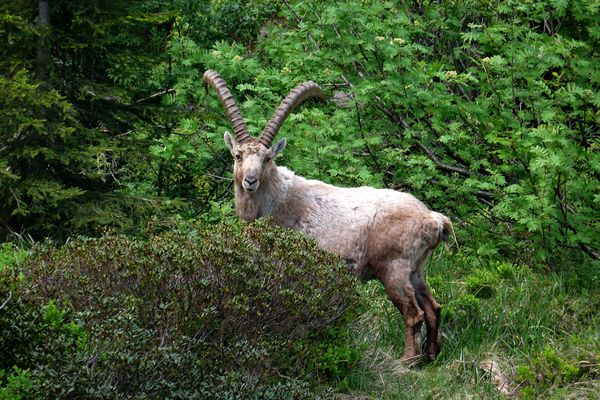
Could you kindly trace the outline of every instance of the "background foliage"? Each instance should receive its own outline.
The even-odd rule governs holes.
[[[461,221],[461,239],[484,238],[472,249],[482,256],[514,257],[517,253],[556,270],[567,264],[588,264],[599,256],[598,194],[598,47],[598,3],[583,1],[514,3],[508,0],[495,5],[477,1],[431,3],[350,1],[342,7],[330,2],[310,1],[276,4],[260,1],[211,1],[206,7],[193,2],[52,2],[49,28],[42,29],[35,24],[35,2],[17,1],[3,4],[2,35],[10,45],[3,50],[3,121],[2,171],[4,237],[11,231],[41,236],[93,231],[99,226],[118,226],[120,230],[138,231],[151,214],[205,219],[229,199],[229,181],[218,178],[228,174],[229,161],[221,143],[221,133],[230,128],[217,101],[202,90],[201,75],[206,68],[217,69],[234,89],[251,132],[259,133],[279,100],[294,85],[308,78],[319,82],[334,99],[330,104],[297,113],[281,133],[292,141],[285,163],[305,175],[344,185],[363,184],[407,190]],[[48,46],[50,55],[43,69],[32,51]]]
[[[502,363],[513,392],[525,398],[586,396],[598,374],[597,312],[592,310],[600,291],[600,145],[598,131],[600,123],[600,4],[597,0],[475,1],[378,1],[154,0],[122,1],[7,0],[0,8],[0,123],[0,243],[0,267],[6,275],[0,298],[1,341],[14,337],[23,347],[0,358],[0,398],[30,397],[34,392],[69,398],[68,388],[99,377],[95,397],[107,397],[121,378],[109,374],[111,366],[138,366],[128,379],[140,382],[157,368],[159,388],[136,386],[137,393],[177,393],[174,387],[198,387],[193,358],[220,360],[221,370],[207,372],[206,392],[277,398],[328,395],[319,384],[397,398],[401,392],[423,397],[498,396],[489,359]],[[381,354],[395,354],[402,346],[396,311],[383,304],[380,287],[363,286],[359,320],[340,318],[331,332],[315,310],[288,315],[297,305],[288,290],[322,285],[318,277],[285,267],[286,262],[335,264],[299,237],[260,227],[239,232],[232,206],[231,161],[221,137],[231,126],[215,95],[205,90],[200,76],[208,67],[219,71],[233,91],[252,134],[260,133],[277,105],[293,86],[308,79],[318,82],[331,100],[325,104],[309,102],[290,117],[280,133],[290,144],[278,162],[305,176],[344,186],[368,185],[408,191],[453,219],[459,243],[458,255],[433,260],[428,280],[443,303],[445,346],[439,362],[423,371],[402,374]],[[248,344],[248,360],[261,359],[261,373],[251,373],[224,355],[248,338],[224,336],[214,313],[229,306],[224,323],[255,333],[279,320],[265,341]],[[219,286],[233,291],[218,304],[209,306],[211,290],[199,291],[203,272],[223,278]],[[103,352],[107,355],[62,389],[53,378],[56,371],[73,371]],[[278,267],[266,272],[248,259],[233,269],[234,249],[264,258],[264,264]],[[118,353],[106,337],[111,329],[122,331],[126,351]],[[210,256],[204,242],[221,251],[203,271],[195,261]],[[258,255],[256,248],[285,244],[291,250]],[[277,300],[286,305],[269,320],[263,308]],[[207,349],[211,335],[219,336],[220,359]],[[246,280],[247,274],[265,274],[272,287]],[[283,348],[286,342],[303,372],[299,377]],[[307,329],[291,342],[279,329]],[[67,356],[63,361],[43,357],[40,347]],[[430,383],[431,391],[414,392],[414,381]],[[178,382],[170,367],[191,371]],[[387,376],[397,384],[377,386],[377,376]],[[45,239],[52,240],[31,254],[28,248]],[[40,16],[42,2],[48,5],[48,24]],[[83,287],[99,296],[99,303],[84,295]],[[287,283],[280,280],[284,272],[299,279]],[[316,331],[301,322],[315,317]],[[321,298],[303,306],[322,308]],[[352,283],[342,281],[339,290],[350,290]],[[182,293],[192,304],[173,300]],[[265,291],[259,300],[244,296]],[[61,247],[79,235],[89,237]],[[289,373],[299,380],[275,378]],[[232,277],[219,275],[232,267]],[[169,258],[176,246],[182,253]],[[107,252],[111,245],[123,253]],[[231,240],[242,234],[242,244]],[[153,274],[139,276],[140,268]]]

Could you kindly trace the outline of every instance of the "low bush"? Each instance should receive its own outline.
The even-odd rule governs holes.
[[[484,269],[477,269],[474,273],[466,278],[465,285],[468,291],[478,298],[489,298],[493,297],[495,290],[499,283],[499,278],[496,272]]]
[[[0,270],[20,264],[23,260],[26,254],[25,250],[16,247],[11,243],[0,243]]]
[[[62,247],[47,245],[37,247],[23,265],[24,280],[19,280],[15,271],[2,279],[11,279],[17,301],[11,302],[12,318],[23,322],[16,327],[6,319],[2,319],[2,348],[18,349],[0,368],[6,370],[15,367],[30,370],[30,375],[37,385],[32,391],[44,398],[225,398],[313,398],[317,396],[303,380],[310,374],[309,360],[294,357],[288,350],[300,342],[322,346],[327,339],[326,330],[346,321],[358,300],[355,282],[340,259],[317,248],[314,242],[295,232],[271,227],[264,222],[240,227],[222,224],[184,235],[176,232],[157,235],[145,241],[110,235],[97,239],[73,241]],[[289,370],[297,379],[279,377]]]
[[[547,346],[537,354],[532,357],[527,364],[518,366],[516,379],[520,384],[520,388],[519,392],[522,399],[534,399],[539,398],[543,395],[552,397],[561,398],[570,392],[570,386],[580,380],[584,382],[596,380],[599,372],[597,358],[592,354],[585,354],[583,360],[575,361],[577,356],[581,358],[582,354],[571,354],[567,356],[561,354],[551,347]]]

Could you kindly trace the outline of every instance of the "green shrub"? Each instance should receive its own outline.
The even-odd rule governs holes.
[[[269,33],[250,51],[237,43],[217,42],[211,51],[199,48],[180,61],[182,68],[195,69],[194,59],[220,72],[233,88],[251,132],[259,132],[273,107],[294,85],[308,78],[318,82],[337,100],[318,107],[304,106],[280,130],[291,144],[284,163],[300,174],[347,186],[367,185],[408,190],[434,208],[463,220],[457,233],[478,255],[537,264],[559,272],[574,264],[598,269],[599,240],[597,180],[600,163],[598,148],[598,74],[599,8],[588,1],[534,1],[523,4],[510,0],[491,3],[471,0],[456,2],[395,2],[371,0],[345,1],[343,7],[328,1],[301,1],[282,9],[286,21],[269,26]],[[231,125],[221,110],[219,120],[196,118],[211,148]],[[197,81],[191,79],[186,90],[192,90]],[[206,107],[208,115],[214,113],[213,107]]]
[[[12,372],[8,374],[4,370],[0,369],[0,383],[6,379],[6,384],[4,385],[0,384],[0,400],[20,400],[29,398],[33,384],[28,370],[23,370],[17,367],[14,367]]]
[[[61,397],[41,390],[49,379],[44,371],[49,372],[58,386],[62,385],[59,372],[66,373],[64,365],[69,365],[74,358],[79,357],[81,351],[87,344],[87,336],[77,321],[73,319],[73,314],[65,309],[60,309],[51,301],[47,303],[36,303],[26,300],[22,294],[28,290],[28,286],[17,271],[0,270],[0,297],[2,306],[0,313],[0,399],[27,399],[39,397],[46,398]],[[77,377],[82,366],[78,366],[70,371]],[[40,379],[43,375],[47,378]]]
[[[354,279],[347,273],[345,264],[337,257],[318,249],[313,241],[293,231],[270,227],[266,221],[240,227],[222,224],[197,231],[187,236],[177,232],[158,235],[144,241],[109,235],[97,239],[73,241],[62,247],[38,246],[23,266],[26,279],[18,288],[20,306],[12,312],[23,321],[22,333],[15,337],[7,320],[2,320],[2,339],[13,337],[13,348],[20,349],[11,363],[30,369],[41,397],[128,398],[307,398],[316,396],[302,380],[309,378],[311,360],[289,353],[300,341],[308,346],[326,346],[326,331],[346,322],[358,299]],[[297,380],[280,378],[274,371],[292,371]],[[32,349],[44,349],[39,355]]]
[[[197,237],[193,239],[178,233],[168,233],[153,237],[147,241],[138,241],[122,236],[106,236],[100,239],[73,242],[60,249],[52,246],[39,249],[25,265],[26,274],[37,284],[31,294],[46,299],[58,299],[78,311],[94,313],[86,318],[92,326],[96,320],[101,321],[114,309],[129,309],[144,327],[155,327],[166,335],[160,339],[167,342],[170,335],[183,334],[199,337],[237,340],[265,333],[302,338],[325,327],[348,307],[347,300],[354,296],[352,281],[338,258],[317,248],[311,240],[291,230],[272,229],[263,222],[243,227],[240,233],[231,225],[221,225],[197,232]]]
[[[7,268],[12,266],[21,264],[25,257],[26,251],[20,248],[15,247],[12,243],[2,243],[0,246],[0,270]]]
[[[532,272],[525,266],[521,265],[515,265],[509,262],[492,262],[491,264],[494,269],[497,273],[500,278],[509,280],[518,279],[520,276],[524,278]]]
[[[442,320],[451,325],[463,325],[469,321],[476,320],[479,318],[481,302],[478,298],[471,294],[465,294],[454,299],[442,308]]]
[[[465,285],[468,291],[477,297],[484,298],[489,298],[493,296],[496,288],[499,283],[499,278],[497,272],[483,269],[477,269],[474,273],[466,278]]]
[[[536,355],[525,365],[520,365],[517,369],[517,379],[520,383],[520,393],[523,399],[534,399],[543,394],[549,394],[569,385],[579,379],[586,373],[590,373],[589,368],[590,364],[594,366],[594,363],[586,362],[580,363],[588,369],[588,371],[583,368],[579,368],[569,357],[559,354],[554,348],[546,347]],[[589,379],[594,379],[594,376],[590,376]],[[597,375],[597,366],[595,372]]]
[[[334,383],[337,388],[342,390],[346,390],[350,388],[351,377],[353,373],[353,369],[357,368],[365,348],[354,342],[350,331],[346,325],[339,327],[330,327],[325,333],[325,339],[316,343],[313,341],[305,341],[301,342],[294,348],[290,350],[290,357],[294,358],[300,355],[309,370],[318,376],[322,381]]]

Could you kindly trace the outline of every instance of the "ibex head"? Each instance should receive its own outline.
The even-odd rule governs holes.
[[[258,189],[262,175],[273,167],[272,159],[279,153],[283,151],[287,140],[283,139],[273,146],[272,142],[280,128],[293,109],[310,97],[317,97],[325,101],[325,96],[317,84],[311,81],[306,82],[296,86],[282,102],[261,134],[258,138],[250,136],[248,130],[234,99],[225,82],[214,70],[207,70],[203,76],[205,84],[209,84],[215,89],[220,100],[224,106],[231,121],[235,135],[235,139],[228,131],[224,136],[224,140],[235,160],[234,165],[234,178],[246,192],[253,192]]]

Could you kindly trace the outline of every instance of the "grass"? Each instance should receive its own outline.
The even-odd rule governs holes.
[[[428,269],[428,280],[435,296],[442,305],[442,352],[433,363],[408,369],[398,362],[403,349],[403,328],[399,314],[387,299],[383,287],[377,282],[370,282],[360,289],[365,300],[364,309],[353,327],[355,344],[366,348],[359,370],[349,377],[349,397],[393,399],[436,399],[467,398],[490,399],[513,397],[528,399],[598,398],[600,394],[600,312],[600,289],[597,284],[597,271],[585,271],[574,279],[574,275],[532,271],[531,267],[494,262],[485,265],[461,255],[433,256]]]

